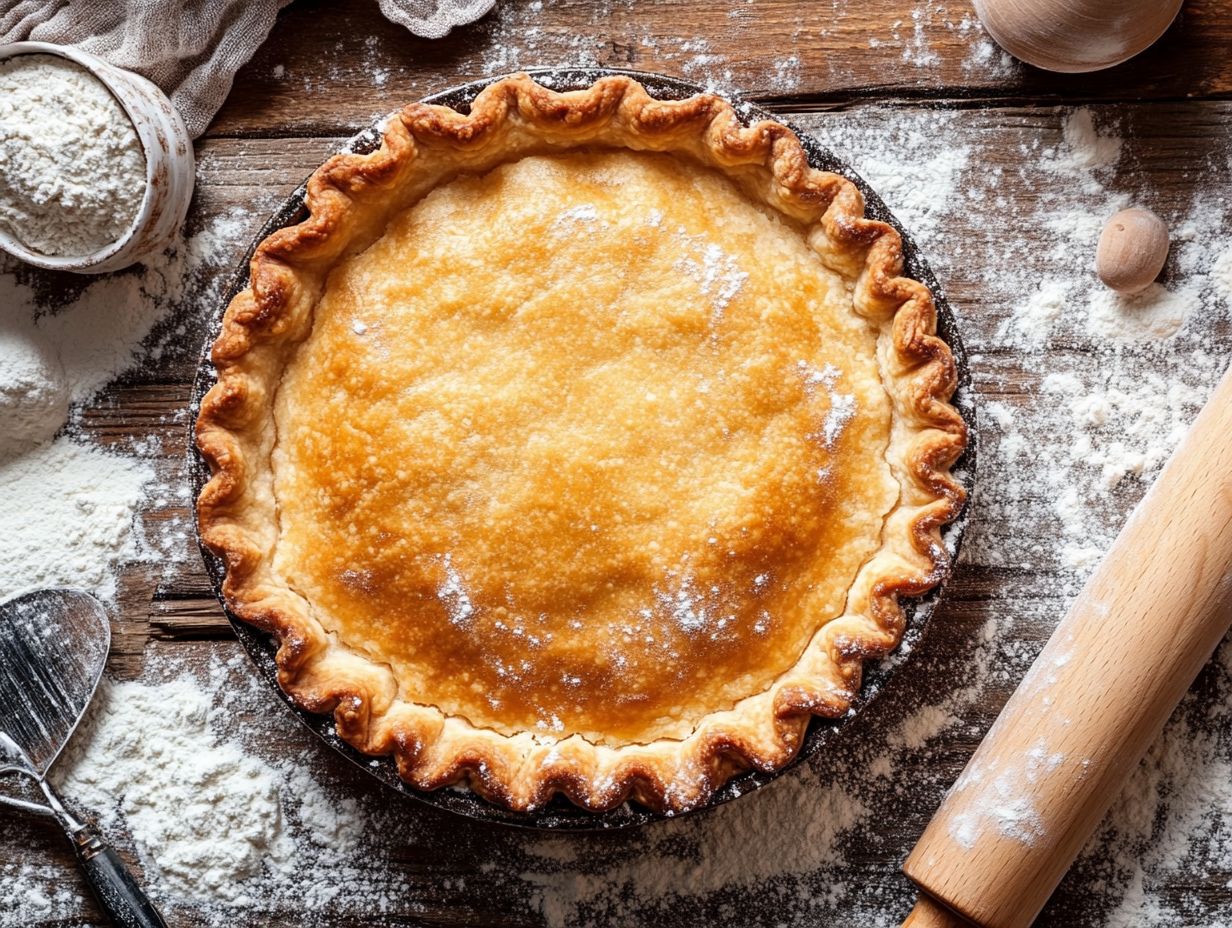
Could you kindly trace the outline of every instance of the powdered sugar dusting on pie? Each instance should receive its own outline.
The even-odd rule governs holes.
[[[446,553],[443,559],[445,578],[437,592],[438,597],[447,610],[450,622],[455,625],[462,626],[468,625],[475,611],[471,599],[462,584],[461,577],[452,562],[452,554]]]
[[[832,403],[823,424],[822,433],[823,440],[827,448],[833,448],[836,442],[846,426],[854,416],[856,411],[855,398],[852,394],[838,393],[831,393]]]
[[[809,390],[815,390],[819,385],[826,391],[830,404],[825,416],[819,436],[827,449],[833,449],[844,429],[856,414],[856,399],[853,394],[836,391],[835,386],[842,372],[830,362],[819,369],[814,367],[804,360],[800,360],[797,365],[799,372]],[[818,469],[818,478],[824,482],[830,477],[831,471],[829,465],[824,465]]]
[[[490,728],[574,732],[605,740],[683,733],[708,708],[764,687],[795,660],[822,618],[842,612],[850,579],[880,539],[881,516],[898,495],[883,458],[863,451],[886,444],[889,419],[871,330],[847,311],[825,310],[848,291],[791,226],[751,206],[730,183],[658,155],[596,154],[530,158],[439,188],[390,226],[383,239],[331,275],[314,330],[283,384],[300,399],[284,409],[284,451],[297,465],[280,469],[288,574],[323,603],[341,635],[373,611],[383,616],[382,645],[422,699]],[[383,578],[375,588],[327,587],[312,578],[317,564],[337,561]],[[379,359],[352,323],[373,306],[383,306]],[[490,190],[520,190],[518,198],[490,196]]]
[[[598,221],[599,215],[597,207],[593,204],[588,203],[568,208],[558,213],[553,224],[554,230],[574,224],[583,223],[592,223]]]
[[[658,593],[659,604],[666,609],[680,628],[688,632],[695,632],[705,628],[709,620],[707,605],[694,588],[692,578],[686,573],[673,593]]]
[[[685,252],[675,266],[697,282],[701,291],[710,301],[713,311],[713,325],[721,323],[725,309],[740,292],[750,274],[743,270],[735,257],[725,252],[720,245],[712,241],[708,242],[698,236],[689,235],[686,229],[682,227],[677,232],[680,248]]]

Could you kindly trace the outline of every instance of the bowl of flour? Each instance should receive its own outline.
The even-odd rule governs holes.
[[[76,49],[36,41],[0,45],[0,248],[28,263],[44,268],[95,274],[121,269],[165,248],[174,239],[187,211],[195,178],[192,143],[180,117],[160,89],[143,78]]]

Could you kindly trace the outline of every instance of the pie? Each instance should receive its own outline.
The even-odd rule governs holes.
[[[489,85],[465,112],[413,103],[386,121],[379,151],[335,155],[307,182],[307,218],[264,239],[250,263],[250,284],[228,306],[212,356],[219,377],[201,404],[196,439],[213,472],[197,503],[202,538],[226,563],[223,597],[234,614],[277,637],[280,684],[304,709],[333,714],[339,734],[363,753],[395,756],[401,777],[422,790],[460,783],[513,810],[538,809],[558,793],[595,812],[632,800],[671,813],[703,804],[735,771],[778,769],[797,752],[810,716],[842,717],[859,691],[862,661],[889,653],[905,626],[898,600],[938,585],[949,565],[939,528],[959,512],[964,492],[949,470],[966,445],[964,421],[949,402],[957,377],[927,286],[902,276],[901,237],[887,224],[865,218],[860,191],[845,177],[812,169],[795,133],[770,120],[746,126],[729,103],[709,93],[681,101],[657,101],[630,77],[605,77],[584,91],[557,93],[521,75]]]

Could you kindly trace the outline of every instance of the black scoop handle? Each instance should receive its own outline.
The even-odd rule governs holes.
[[[103,911],[117,928],[166,928],[165,922],[114,849],[100,838],[92,826],[86,825],[70,834],[75,853],[92,892]]]

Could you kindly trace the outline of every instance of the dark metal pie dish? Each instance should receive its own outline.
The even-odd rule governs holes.
[[[599,830],[635,826],[668,816],[630,801],[608,812],[590,813],[560,796],[534,812],[518,812],[497,806],[463,787],[426,792],[402,781],[393,758],[365,756],[338,735],[332,717],[307,712],[279,687],[275,639],[233,615],[221,593],[226,565],[203,544],[202,552],[210,582],[239,639],[263,677],[297,717],[335,751],[390,788],[423,803],[481,821],[536,829]],[[864,194],[866,215],[890,224],[903,236],[904,275],[922,283],[933,292],[938,316],[938,334],[949,346],[958,368],[959,384],[953,403],[967,423],[970,436],[965,453],[951,471],[970,496],[975,469],[975,416],[967,358],[952,311],[940,287],[911,238],[867,184],[839,158],[804,133],[792,127],[799,137],[812,167],[848,177]],[[901,646],[890,657],[865,664],[861,691],[844,717],[835,720],[813,717],[801,746],[793,761],[770,773],[751,770],[735,775],[688,815],[731,800],[766,785],[787,770],[813,756],[880,691],[919,640],[942,596],[943,583],[921,597],[903,600],[907,626]],[[534,80],[554,90],[585,89],[605,75],[627,75],[641,82],[650,94],[661,99],[683,99],[704,91],[697,85],[665,76],[609,69],[550,69],[529,71]],[[240,262],[218,309],[219,318],[229,301],[248,285],[248,264],[258,244],[273,232],[305,220],[305,185],[292,193],[258,233]],[[465,113],[479,92],[501,78],[491,78],[450,89],[426,98],[425,102],[448,106]],[[203,352],[193,392],[194,413],[215,378],[209,355],[210,338]],[[209,465],[193,444],[190,467],[195,499],[210,476]],[[364,154],[380,146],[380,134],[375,126],[352,138],[347,148]],[[965,521],[962,515],[941,530],[945,546],[956,557]],[[765,119],[791,124],[757,107],[737,103],[739,118],[749,123]]]

